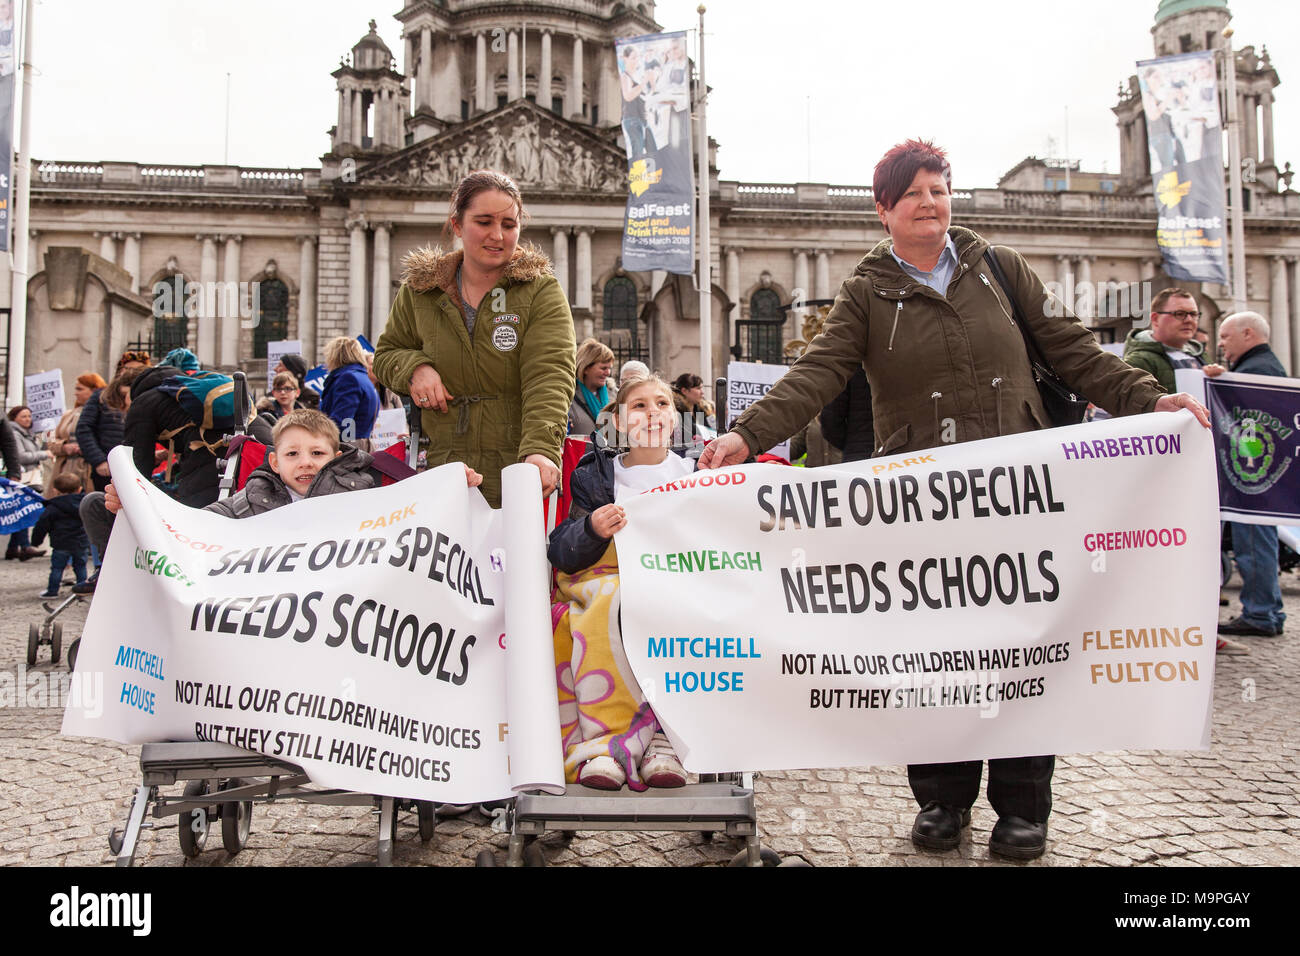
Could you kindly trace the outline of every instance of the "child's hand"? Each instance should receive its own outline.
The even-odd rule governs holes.
[[[626,518],[623,508],[612,503],[601,507],[591,514],[591,522],[593,531],[601,537],[607,540],[626,525]]]
[[[104,493],[104,506],[109,513],[114,515],[122,510],[122,504],[112,483],[109,483],[106,487]]]
[[[469,488],[480,486],[483,481],[483,476],[467,465],[464,465],[467,485]]]

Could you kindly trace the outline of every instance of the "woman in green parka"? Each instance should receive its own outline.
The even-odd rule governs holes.
[[[574,379],[575,338],[570,307],[545,255],[532,246],[517,244],[524,212],[519,189],[507,175],[481,169],[466,176],[453,191],[448,227],[462,242],[464,251],[418,250],[405,256],[403,282],[375,351],[374,372],[380,383],[409,397],[422,410],[421,427],[429,437],[428,466],[459,460],[483,475],[482,492],[493,507],[500,507],[501,469],[521,461],[538,467],[545,495],[556,487]]]

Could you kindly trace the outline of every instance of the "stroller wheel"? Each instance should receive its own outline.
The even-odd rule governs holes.
[[[58,664],[61,655],[62,627],[61,623],[57,623],[52,624],[50,641],[51,647],[51,660],[52,664]]]
[[[178,818],[178,837],[182,854],[188,858],[197,857],[205,847],[209,828],[208,807],[201,807],[181,813]],[[189,780],[184,789],[183,794],[187,799],[205,795],[209,792],[208,780]]]
[[[480,868],[485,867],[497,867],[496,857],[491,849],[483,849],[477,855],[475,859],[475,866]]]
[[[232,856],[236,855],[246,846],[251,830],[251,820],[253,805],[251,800],[226,802],[221,805],[220,813],[222,821],[222,839],[225,850]],[[236,778],[225,781],[220,789],[233,789],[245,785],[245,781]]]
[[[416,801],[416,808],[418,819],[419,835],[421,840],[427,843],[433,838],[436,824],[436,815],[433,803],[426,801]]]
[[[29,625],[29,630],[27,646],[26,661],[29,666],[34,666],[37,661],[37,655],[40,639],[40,631],[39,626],[33,623]]]
[[[546,859],[539,841],[533,840],[525,846],[523,854],[525,867],[531,867],[538,868],[547,866]]]
[[[80,640],[79,638],[72,641],[69,647],[67,657],[67,663],[69,671],[75,671],[76,663],[79,651],[79,644]]]

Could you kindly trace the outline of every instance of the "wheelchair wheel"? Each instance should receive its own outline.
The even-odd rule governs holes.
[[[67,664],[70,672],[75,671],[76,663],[79,652],[79,646],[80,638],[73,640],[69,647],[67,657]]]
[[[236,855],[246,846],[251,830],[252,800],[230,801],[221,804],[220,814],[222,821],[222,839],[225,850],[232,856]],[[232,779],[225,782],[220,789],[234,789],[245,785],[245,781],[238,779]]]
[[[209,828],[208,807],[199,808],[181,813],[178,818],[178,835],[181,851],[186,858],[196,858],[205,848]],[[209,792],[208,780],[190,780],[185,786],[183,794],[187,799],[205,795]]]
[[[50,639],[51,651],[51,664],[58,664],[61,654],[62,627],[61,623],[54,623],[51,628],[51,635]]]
[[[33,623],[29,625],[29,629],[27,645],[26,659],[28,666],[34,666],[37,661],[37,655],[40,639],[40,627]]]

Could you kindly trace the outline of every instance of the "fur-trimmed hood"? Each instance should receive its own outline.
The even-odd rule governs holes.
[[[456,281],[456,272],[462,261],[464,255],[462,250],[443,251],[440,247],[426,247],[408,252],[403,258],[402,282],[416,292],[445,291],[458,305],[460,301]],[[505,273],[505,278],[513,282],[527,282],[552,274],[551,264],[547,256],[535,245],[528,243],[518,245]]]

